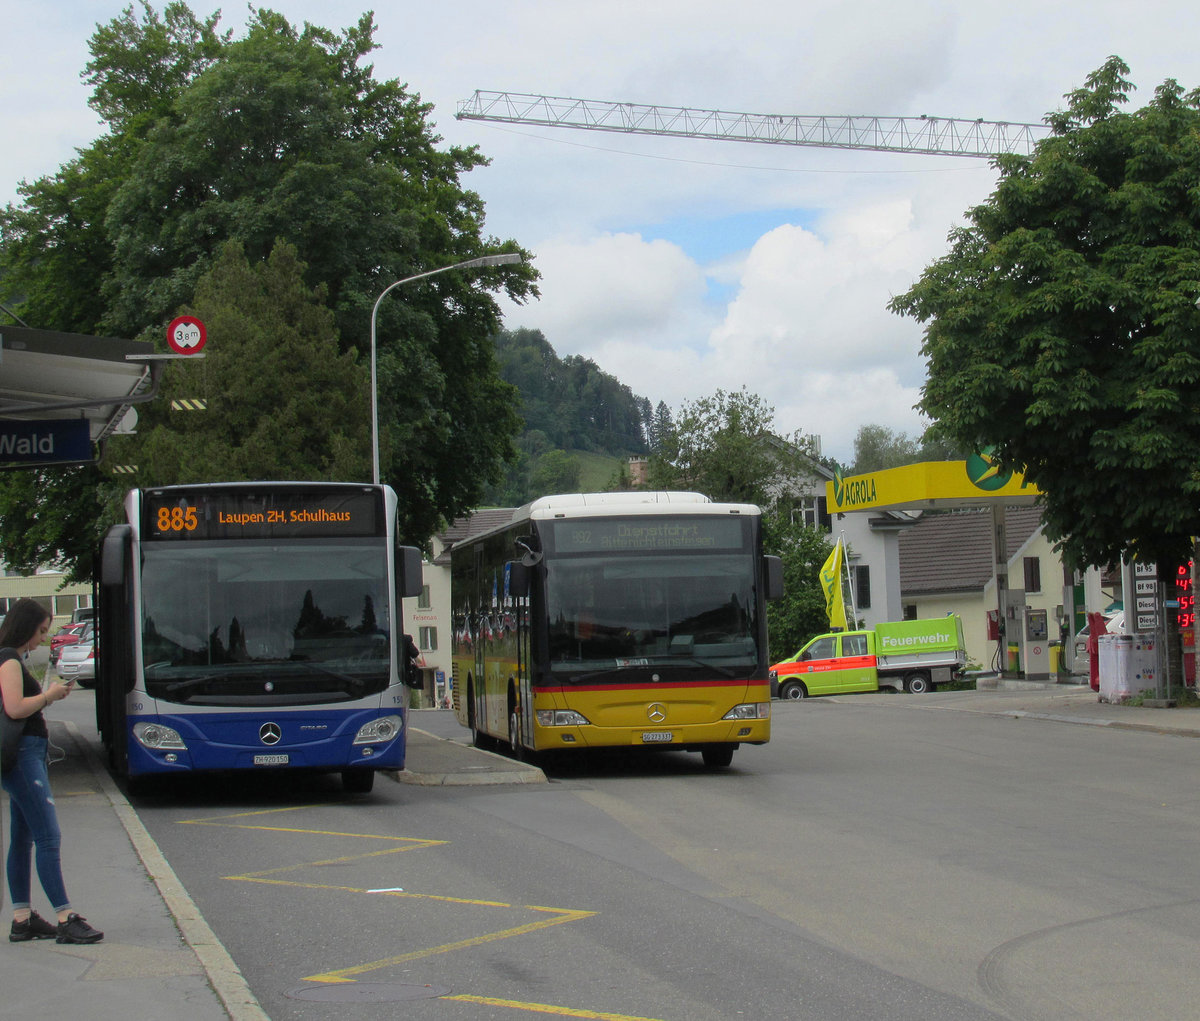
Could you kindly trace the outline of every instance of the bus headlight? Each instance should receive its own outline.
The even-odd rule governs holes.
[[[156,723],[139,722],[134,724],[132,731],[134,738],[144,747],[151,750],[186,750],[186,745],[177,731],[170,727]]]
[[[376,719],[365,724],[359,729],[352,743],[356,745],[382,743],[390,741],[400,734],[403,727],[402,717],[393,715]]]
[[[591,725],[589,721],[579,713],[571,710],[537,710],[536,715],[539,725],[546,727],[580,726]]]
[[[722,717],[726,720],[766,719],[770,717],[771,707],[770,703],[750,703],[737,705]]]

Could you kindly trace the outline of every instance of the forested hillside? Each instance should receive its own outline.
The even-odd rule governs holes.
[[[524,428],[518,439],[519,457],[502,484],[488,493],[487,503],[512,506],[548,493],[607,486],[615,482],[619,469],[630,455],[649,453],[656,428],[670,415],[664,406],[656,411],[646,399],[581,355],[560,358],[540,330],[503,331],[495,337],[496,362],[501,378],[518,389]]]

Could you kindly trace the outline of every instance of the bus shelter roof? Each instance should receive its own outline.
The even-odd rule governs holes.
[[[0,329],[0,419],[15,421],[38,421],[86,418],[93,445],[119,429],[134,405],[151,399],[157,394],[157,364],[152,343],[2,325]]]

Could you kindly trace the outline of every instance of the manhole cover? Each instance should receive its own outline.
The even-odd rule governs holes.
[[[435,998],[446,995],[452,991],[450,987],[409,983],[379,983],[340,982],[327,984],[303,986],[286,992],[286,996],[294,999],[332,1003],[373,1003],[396,1002]]]

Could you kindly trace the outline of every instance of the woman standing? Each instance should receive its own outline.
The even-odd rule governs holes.
[[[69,695],[74,684],[52,683],[43,691],[23,663],[24,656],[44,642],[52,616],[33,599],[22,599],[11,605],[0,629],[0,695],[5,713],[14,720],[26,720],[19,747],[17,766],[3,773],[2,784],[10,799],[10,845],[7,857],[7,880],[15,914],[9,937],[11,942],[53,938],[59,943],[96,943],[104,936],[70,908],[61,872],[60,831],[47,771],[48,731],[42,712],[46,706]],[[42,887],[57,915],[56,927],[31,910],[31,866],[34,860]]]

